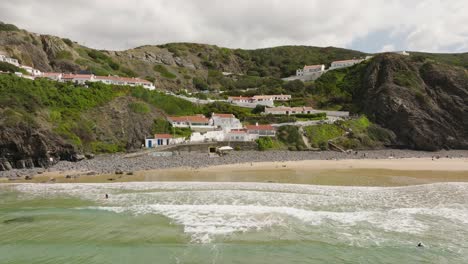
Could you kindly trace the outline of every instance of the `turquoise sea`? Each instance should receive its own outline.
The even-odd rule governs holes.
[[[264,183],[178,182],[137,182],[133,183],[53,184],[0,184],[0,263],[109,263],[251,263],[468,263],[468,183],[439,183],[398,187],[354,187]],[[420,241],[425,247],[416,247]]]

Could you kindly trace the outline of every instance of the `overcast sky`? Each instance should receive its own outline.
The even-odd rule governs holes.
[[[234,48],[258,48],[285,45],[331,46],[349,48],[369,52],[400,50],[415,50],[433,52],[468,52],[468,0],[274,0],[77,0],[0,0],[0,20],[6,23],[13,23],[20,27],[36,33],[56,35],[69,38],[87,46],[102,49],[120,50],[148,44],[161,44],[171,42],[190,42],[205,43]]]

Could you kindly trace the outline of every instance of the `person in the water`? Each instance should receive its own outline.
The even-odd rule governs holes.
[[[424,247],[424,246],[420,241],[417,245],[417,247]]]
[[[105,198],[108,199],[109,197],[109,195],[107,194],[105,194]]]

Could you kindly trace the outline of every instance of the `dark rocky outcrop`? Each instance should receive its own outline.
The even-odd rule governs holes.
[[[455,149],[468,149],[468,75],[465,69],[450,66],[429,61],[421,62],[415,61],[411,58],[389,54],[376,57],[371,61],[363,74],[362,86],[356,90],[352,100],[362,109],[360,110],[366,114],[374,121],[382,126],[391,130],[397,135],[398,144],[409,148],[422,150]]]
[[[13,168],[20,168],[47,167],[61,160],[75,161],[77,156],[75,149],[71,144],[66,143],[63,139],[52,132],[40,129],[21,123],[13,127],[0,126],[0,170],[10,170]]]
[[[144,138],[151,134],[154,119],[159,118],[163,115],[159,110],[149,106],[151,111],[142,115],[128,109],[128,104],[139,100],[129,97],[118,97],[112,101],[83,113],[80,117],[96,124],[92,134],[80,134],[84,145],[79,147],[70,143],[64,136],[57,133],[52,129],[53,125],[40,116],[35,116],[34,122],[30,123],[24,122],[18,122],[14,125],[6,123],[0,116],[0,171],[10,170],[14,168],[21,169],[39,167],[47,168],[60,160],[75,161],[94,158],[93,154],[89,153],[90,149],[85,144],[93,142],[104,142],[115,145],[122,146],[122,151],[132,151],[140,148]],[[0,106],[0,115],[2,110]]]

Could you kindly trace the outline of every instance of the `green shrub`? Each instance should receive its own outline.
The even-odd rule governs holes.
[[[95,50],[89,49],[91,50],[87,50],[87,52],[88,56],[95,60],[105,60],[109,58],[109,57],[102,52],[97,50]]]
[[[305,149],[306,147],[305,143],[303,141],[302,136],[299,131],[298,127],[294,126],[282,126],[278,128],[277,133],[277,137],[279,141],[280,141],[287,146],[288,146],[288,149],[301,150]]]
[[[115,153],[124,151],[126,149],[121,145],[116,144],[112,143],[109,143],[97,141],[98,142],[92,142],[91,144],[91,148],[92,152],[97,153]]]
[[[256,141],[258,145],[258,149],[261,151],[266,151],[264,150],[272,149],[274,145],[273,142],[273,140],[269,137],[261,137]]]
[[[204,79],[196,77],[191,81],[193,81],[193,85],[194,85],[196,89],[203,90],[209,90],[209,87],[207,83]]]
[[[339,126],[332,124],[321,124],[323,125],[310,126],[304,127],[304,129],[310,142],[313,147],[320,147],[327,143],[329,139],[330,140],[334,138],[341,137],[344,132]]]
[[[0,21],[0,31],[19,31],[19,28],[12,24],[8,24],[2,23]]]
[[[150,111],[150,109],[148,105],[144,103],[137,102],[133,102],[128,105],[131,110],[136,113],[143,114],[149,113]]]
[[[171,72],[163,65],[155,65],[153,70],[161,74],[161,76],[170,79],[175,79],[177,76]]]
[[[5,62],[0,62],[0,71],[13,73],[18,72],[27,73],[24,70],[12,64]]]
[[[123,74],[124,76],[131,77],[137,77],[138,75],[132,70],[126,67],[121,67],[120,70]]]
[[[72,54],[71,53],[71,52],[64,50],[60,50],[62,51],[57,52],[55,57],[56,59],[65,60],[72,60],[73,58]]]
[[[65,42],[68,46],[73,47],[73,43],[70,39],[66,38],[61,39],[64,41],[64,44]]]

